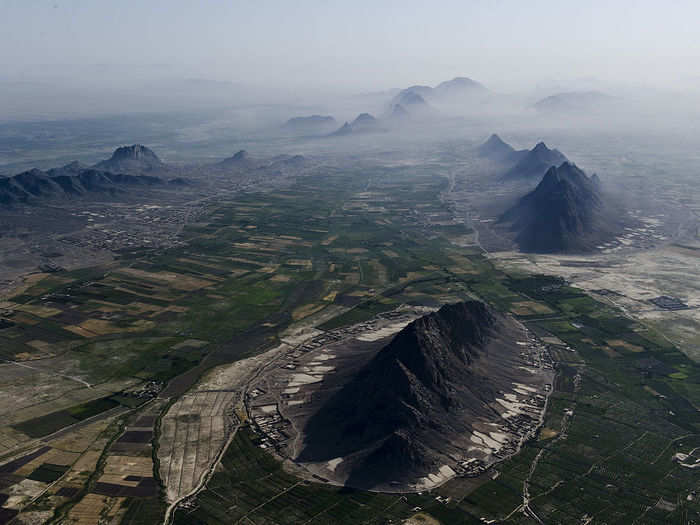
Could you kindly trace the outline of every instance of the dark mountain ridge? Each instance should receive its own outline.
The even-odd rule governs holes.
[[[19,204],[30,204],[47,199],[62,199],[76,197],[92,192],[113,193],[119,192],[125,186],[153,186],[162,185],[165,181],[159,177],[142,175],[117,174],[90,168],[77,169],[77,164],[73,163],[61,168],[52,169],[45,172],[37,169],[33,169],[14,176],[0,179],[0,205],[11,206]]]

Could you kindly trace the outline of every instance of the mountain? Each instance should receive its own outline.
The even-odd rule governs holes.
[[[542,176],[550,167],[558,165],[568,160],[562,153],[555,149],[549,149],[544,142],[539,142],[533,149],[523,154],[516,164],[505,172],[503,179],[525,179]]]
[[[486,141],[477,148],[477,153],[479,157],[486,158],[500,162],[516,162],[528,153],[527,150],[515,150],[512,146],[505,142],[496,134],[492,134]]]
[[[249,153],[245,150],[240,150],[230,157],[228,157],[214,165],[224,168],[228,168],[249,169],[254,167],[258,164],[251,157]]]
[[[93,168],[106,171],[124,173],[133,173],[150,172],[163,170],[166,167],[153,151],[142,145],[136,144],[131,146],[125,146],[117,148],[114,152],[111,158],[97,163]]]
[[[227,177],[233,176],[246,178],[247,177],[260,181],[284,175],[292,175],[300,172],[307,164],[307,159],[301,155],[280,155],[266,159],[253,157],[245,150],[238,150],[234,155],[216,163],[206,166],[207,172],[223,174]]]
[[[282,126],[285,130],[297,133],[322,133],[327,132],[336,125],[336,121],[332,116],[312,115],[311,116],[297,117],[291,118]]]
[[[511,361],[520,354],[514,341],[519,327],[512,319],[495,312],[479,301],[468,301],[443,307],[408,324],[349,381],[336,392],[307,422],[303,431],[303,448],[297,460],[303,462],[318,462],[344,458],[334,470],[350,487],[379,488],[389,486],[395,480],[410,484],[440,469],[451,457],[464,455],[470,446],[469,432],[477,420],[492,420],[500,416],[492,406],[500,391],[509,391],[515,378],[525,374]]]
[[[577,112],[586,112],[604,109],[616,98],[597,91],[582,91],[580,92],[569,92],[561,93],[546,97],[534,104],[534,108],[538,111],[544,113]]]
[[[489,91],[480,83],[466,77],[457,77],[451,80],[445,81],[437,85],[431,94],[436,98],[448,100],[453,100],[466,97],[470,97],[476,94],[484,94]]]
[[[126,186],[155,186],[163,184],[164,180],[158,177],[142,175],[117,174],[90,168],[79,168],[74,162],[61,168],[52,169],[46,172],[36,169],[27,171],[14,176],[0,179],[0,205],[9,206],[20,204],[33,204],[43,200],[72,198],[92,192],[113,193],[119,192]]]
[[[385,131],[380,125],[379,121],[375,117],[368,113],[361,113],[350,123],[346,122],[338,129],[328,136],[344,136],[352,134],[365,133],[369,133]]]
[[[356,118],[351,124],[352,129],[365,129],[374,128],[378,125],[378,121],[375,117],[368,113],[360,113]]]
[[[578,252],[589,251],[613,238],[621,226],[619,214],[606,204],[598,177],[589,177],[573,163],[565,162],[558,167],[550,167],[536,188],[522,198],[500,218],[500,223],[509,223],[512,231],[516,232],[516,241],[522,251],[550,253],[555,252]]]
[[[396,104],[409,108],[413,106],[419,107],[420,106],[427,106],[427,102],[425,100],[423,96],[416,92],[412,91],[404,91],[398,94],[394,99],[393,103]]]
[[[389,120],[392,122],[397,123],[405,122],[406,120],[410,119],[411,115],[401,104],[394,104],[387,118]]]
[[[400,91],[397,95],[392,98],[390,105],[400,104],[406,107],[413,103],[421,101],[427,105],[431,101],[442,103],[457,103],[469,100],[473,100],[476,95],[485,96],[490,92],[483,85],[471,79],[464,77],[458,77],[441,83],[434,87],[418,85],[409,87]]]
[[[342,126],[328,136],[346,136],[352,134],[353,130],[350,124],[351,123],[345,122]]]

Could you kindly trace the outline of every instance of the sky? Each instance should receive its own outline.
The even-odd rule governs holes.
[[[350,91],[371,91],[416,84],[430,84],[456,76],[469,76],[503,92],[546,84],[594,81],[644,83],[664,88],[700,82],[700,55],[700,1],[568,0],[433,0],[101,0],[0,0],[0,80],[50,80],[60,77],[72,82],[137,84],[153,78],[204,78],[248,84],[298,88],[310,86]]]

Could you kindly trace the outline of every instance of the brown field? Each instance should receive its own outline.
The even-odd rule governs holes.
[[[511,311],[517,315],[538,315],[549,314],[553,313],[553,310],[547,306],[541,303],[534,301],[520,301],[513,304]]]
[[[103,473],[99,480],[101,482],[136,487],[140,481],[129,481],[125,479],[128,476],[152,477],[153,473],[153,463],[151,457],[141,457],[114,455],[109,455],[106,462]]]
[[[47,307],[36,305],[22,304],[24,305],[16,305],[14,309],[21,311],[34,315],[41,318],[47,318],[61,313],[61,309]]]
[[[130,333],[144,331],[153,328],[156,324],[152,321],[144,320],[140,319],[135,321],[127,328],[117,326],[109,321],[100,319],[88,319],[77,325],[68,325],[63,328],[67,330],[87,338],[110,334],[125,333]]]
[[[326,246],[330,245],[333,242],[338,239],[338,235],[334,235],[329,237],[328,237],[321,242],[321,245]]]
[[[436,519],[425,512],[421,512],[412,516],[403,522],[404,525],[441,525],[441,522]]]
[[[24,313],[17,313],[13,316],[12,320],[15,322],[31,326],[37,325],[40,321],[33,317]]]
[[[629,343],[623,340],[612,339],[606,341],[608,345],[614,347],[619,348],[635,353],[639,353],[644,352],[644,348],[640,346]]]
[[[611,358],[615,358],[620,357],[620,354],[613,349],[608,346],[602,346],[604,347],[600,347],[605,354],[609,357]]]
[[[547,440],[557,436],[558,432],[552,429],[547,427],[543,427],[540,431],[539,436],[539,440]]]
[[[149,281],[164,283],[177,290],[186,291],[193,291],[213,285],[212,281],[177,273],[164,271],[158,272],[149,272],[132,268],[120,268],[117,273]]]
[[[79,525],[94,525],[100,523],[119,523],[118,517],[123,514],[127,509],[121,505],[125,498],[116,498],[94,494],[87,494],[80,502],[73,507],[67,517],[65,523]]]
[[[323,309],[326,305],[324,304],[312,303],[303,306],[296,309],[292,312],[292,318],[296,321],[304,318]]]

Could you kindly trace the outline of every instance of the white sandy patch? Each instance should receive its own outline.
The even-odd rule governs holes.
[[[327,468],[331,471],[335,472],[337,466],[341,464],[344,460],[344,458],[340,457],[329,460],[327,463]]]
[[[403,321],[401,322],[392,324],[383,328],[357,336],[356,339],[367,342],[373,342],[392,335],[399,331],[410,323],[410,321]]]
[[[305,400],[301,399],[299,400],[292,400],[288,401],[288,406],[296,406],[301,405],[305,403]]]
[[[310,372],[316,374],[322,374],[336,370],[335,369],[335,367],[331,366],[314,366],[313,368],[312,366]]]
[[[294,388],[288,388],[282,391],[284,392],[281,393],[286,394],[294,394],[299,392],[301,388],[297,387],[292,387]]]
[[[484,445],[493,450],[496,451],[500,450],[502,446],[500,442],[494,439],[488,435],[475,430],[471,437],[472,442]]]
[[[288,386],[292,387],[316,383],[322,381],[322,376],[315,376],[302,373],[297,374],[293,374],[290,382]]]
[[[259,410],[266,414],[273,413],[277,411],[277,406],[276,404],[272,404],[270,405],[266,405],[255,407],[254,408]]]

